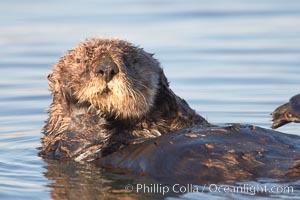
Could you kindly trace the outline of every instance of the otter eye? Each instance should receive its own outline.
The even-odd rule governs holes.
[[[80,63],[80,59],[78,57],[76,60],[77,63]]]

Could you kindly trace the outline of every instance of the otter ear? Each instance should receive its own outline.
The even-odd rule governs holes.
[[[51,72],[50,74],[48,74],[47,78],[49,82],[50,80],[51,79],[53,74]]]
[[[63,79],[67,77],[63,77],[60,75],[64,73],[61,72],[61,67],[58,63],[58,65],[55,65],[53,69],[53,72],[48,75],[50,90],[53,96],[53,101],[55,101],[64,104],[69,105],[71,97],[71,92],[66,85],[63,84],[67,81]]]

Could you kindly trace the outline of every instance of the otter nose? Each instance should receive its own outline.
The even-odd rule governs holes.
[[[106,82],[109,82],[119,71],[118,66],[110,59],[106,59],[100,63],[97,67],[96,69],[96,73],[101,74],[103,78]]]

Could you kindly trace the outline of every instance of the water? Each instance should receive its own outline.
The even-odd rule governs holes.
[[[51,101],[46,77],[54,63],[69,49],[88,38],[97,36],[123,38],[143,47],[149,52],[154,52],[161,62],[173,90],[188,101],[191,106],[213,123],[220,124],[233,122],[253,124],[267,128],[271,125],[269,114],[279,105],[287,101],[292,95],[299,93],[300,75],[300,0],[254,0],[250,1],[236,0],[190,0],[142,1],[134,0],[124,1],[120,0],[104,1],[88,0],[70,1],[41,1],[31,0],[23,1],[11,0],[0,2],[0,151],[0,199],[109,199],[124,198],[131,199],[164,198],[160,195],[138,194],[124,190],[126,184],[146,183],[151,184],[151,179],[139,180],[123,175],[118,175],[90,165],[80,165],[72,163],[59,163],[55,161],[45,161],[37,156],[41,136],[40,131],[47,116],[46,111]],[[249,199],[254,196],[246,194],[220,194],[207,191],[203,193],[172,194],[163,197],[171,199]],[[300,182],[287,183],[295,187],[294,192],[273,194],[267,193],[256,194],[256,198],[265,199],[291,199],[299,197]],[[300,135],[300,124],[291,124],[278,130],[288,133]],[[257,180],[256,184],[276,184],[276,180]]]

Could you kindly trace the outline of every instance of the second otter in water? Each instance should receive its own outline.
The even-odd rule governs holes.
[[[102,157],[116,151],[125,145],[141,142],[148,138],[156,137],[162,134],[195,125],[209,125],[207,121],[188,106],[184,100],[174,94],[170,88],[166,77],[158,61],[150,54],[126,41],[114,39],[99,39],[95,38],[81,44],[61,58],[58,64],[54,65],[53,72],[49,75],[50,87],[53,97],[53,101],[49,110],[49,117],[43,130],[45,135],[42,140],[43,145],[41,155],[60,159],[91,160]]]
[[[275,129],[280,127],[286,124],[291,122],[300,123],[300,94],[298,94],[290,98],[289,102],[282,105],[275,109],[275,110],[272,114],[272,122],[273,120],[272,128]]]

